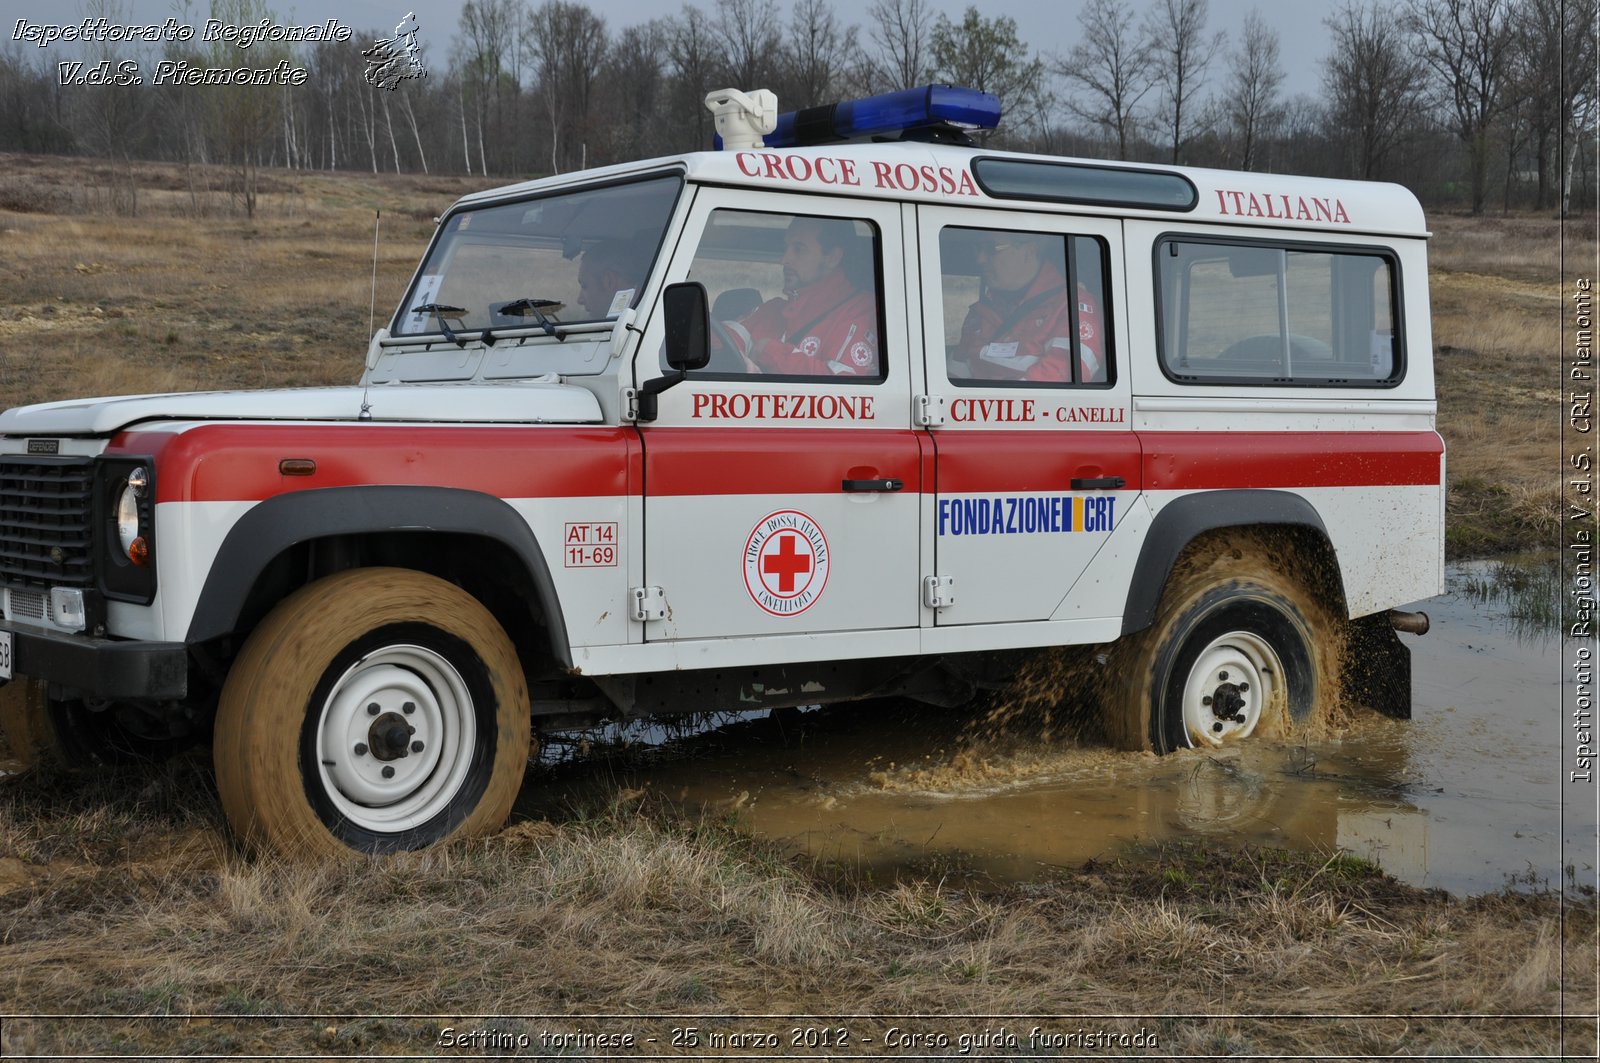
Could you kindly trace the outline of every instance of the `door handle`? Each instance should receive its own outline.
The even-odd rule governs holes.
[[[1120,476],[1107,476],[1105,477],[1081,478],[1071,478],[1070,483],[1071,490],[1078,491],[1115,489],[1126,487],[1126,479]]]
[[[887,478],[880,479],[846,479],[842,481],[842,490],[846,492],[893,492],[902,490],[905,484],[901,479]]]

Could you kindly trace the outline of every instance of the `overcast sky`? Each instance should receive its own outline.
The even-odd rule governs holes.
[[[1231,45],[1239,36],[1247,12],[1256,7],[1279,34],[1286,95],[1321,94],[1322,61],[1328,51],[1326,29],[1321,22],[1330,5],[1309,0],[1210,0],[1209,31],[1226,30]],[[449,50],[464,0],[330,0],[315,4],[285,0],[267,0],[267,5],[279,13],[280,21],[299,24],[335,17],[354,30],[394,27],[408,11],[415,11],[420,25],[419,38],[431,53],[442,58]],[[977,5],[986,18],[1007,14],[1017,21],[1021,35],[1037,53],[1047,57],[1070,50],[1084,0],[983,0]],[[41,24],[79,21],[83,16],[82,5],[74,0],[0,0],[0,48],[10,48],[18,18]],[[683,4],[644,0],[590,0],[590,7],[605,17],[613,30],[680,11]],[[175,12],[172,0],[120,0],[131,21],[156,25]],[[957,19],[971,0],[930,0],[932,7]],[[867,4],[834,0],[835,9],[846,24],[856,18]],[[202,23],[210,4],[197,0],[195,22]],[[714,0],[700,0],[698,5],[710,12]],[[1149,0],[1132,0],[1136,10],[1148,6]],[[778,0],[786,19],[790,0]]]

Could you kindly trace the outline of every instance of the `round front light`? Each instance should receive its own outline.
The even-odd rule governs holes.
[[[130,483],[126,483],[120,495],[116,509],[116,520],[119,542],[124,556],[128,555],[140,532],[139,504],[140,486]]]

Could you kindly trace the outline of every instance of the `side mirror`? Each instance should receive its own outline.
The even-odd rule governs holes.
[[[668,286],[663,293],[663,314],[666,360],[669,367],[680,372],[703,369],[710,361],[708,296],[705,287],[700,282],[680,282]]]
[[[658,411],[658,395],[684,381],[689,371],[704,368],[710,360],[708,298],[704,286],[697,282],[682,282],[668,286],[663,293],[664,346],[667,364],[672,372],[648,381],[637,392],[637,420],[644,422],[656,420]]]

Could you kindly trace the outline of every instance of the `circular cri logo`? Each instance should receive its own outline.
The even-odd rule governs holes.
[[[767,613],[780,617],[791,617],[805,611],[819,599],[827,582],[830,556],[826,538],[820,527],[807,515],[795,510],[779,510],[761,519],[749,537],[743,554],[744,582],[752,600]]]

